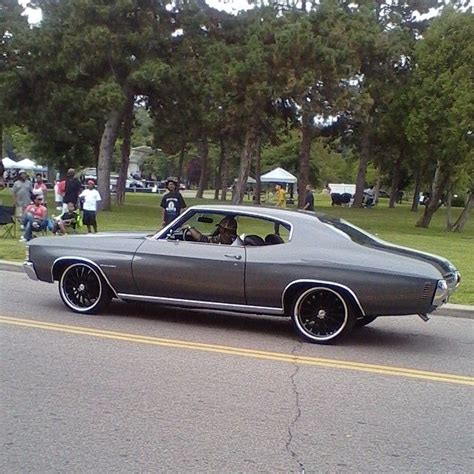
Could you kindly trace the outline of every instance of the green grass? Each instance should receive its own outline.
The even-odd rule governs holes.
[[[398,206],[394,209],[388,209],[388,200],[382,199],[377,207],[370,209],[359,209],[331,207],[329,197],[325,195],[316,195],[316,209],[341,217],[389,242],[440,255],[446,257],[461,271],[463,279],[461,286],[451,299],[452,303],[467,304],[474,304],[474,220],[470,218],[463,233],[446,232],[446,220],[445,209],[440,209],[435,215],[428,230],[415,227],[415,223],[424,208],[419,209],[418,213],[412,213],[408,202]],[[125,207],[113,207],[113,212],[98,213],[99,231],[112,230],[145,230],[154,231],[161,226],[160,197],[156,195],[127,194]],[[24,259],[24,244],[12,239],[0,239],[0,259],[19,261]],[[2,190],[0,194],[0,203],[8,205],[12,202],[10,190]],[[185,196],[188,206],[214,202],[210,199],[197,199]],[[462,209],[453,209],[455,219]]]

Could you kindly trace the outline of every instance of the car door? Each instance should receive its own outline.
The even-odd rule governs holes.
[[[168,240],[146,240],[139,248],[134,257],[132,265],[134,278],[140,295],[165,298],[170,298],[176,300],[190,300],[234,304],[245,304],[244,278],[245,264],[245,251],[244,247],[206,243]]]

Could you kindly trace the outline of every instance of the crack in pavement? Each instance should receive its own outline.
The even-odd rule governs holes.
[[[295,403],[296,411],[295,416],[288,426],[288,437],[285,446],[287,451],[295,461],[298,465],[298,473],[305,474],[305,469],[303,463],[298,457],[296,452],[291,448],[291,446],[293,439],[293,434],[292,430],[296,425],[298,421],[301,416],[301,410],[300,403],[299,394],[296,383],[295,378],[299,371],[300,367],[296,362],[294,365],[295,369],[293,373],[291,374],[290,379],[292,387],[292,391],[295,397]],[[302,347],[302,341],[296,342],[291,352],[292,355],[296,355],[297,350]]]

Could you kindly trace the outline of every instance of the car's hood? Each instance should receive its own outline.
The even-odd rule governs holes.
[[[27,243],[33,248],[38,246],[59,248],[84,250],[88,249],[93,250],[132,250],[138,247],[142,241],[148,236],[153,234],[143,232],[106,232],[95,234],[81,234],[52,237],[39,237]]]

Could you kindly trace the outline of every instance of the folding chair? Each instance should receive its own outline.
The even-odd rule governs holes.
[[[0,205],[0,226],[2,227],[2,231],[1,238],[12,238],[16,239],[16,227],[15,210],[15,206],[8,206]]]

